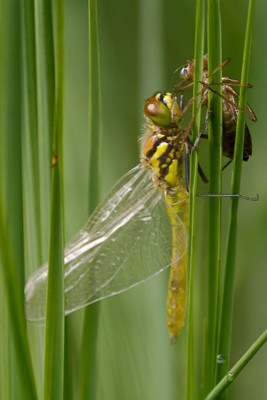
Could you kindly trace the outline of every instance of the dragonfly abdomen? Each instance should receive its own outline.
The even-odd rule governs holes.
[[[187,258],[187,254],[184,254],[183,258],[172,264],[170,272],[169,281],[168,291],[167,306],[167,320],[168,328],[171,340],[173,342],[177,339],[184,324],[184,320],[186,309],[186,290],[187,278],[186,274]]]
[[[187,254],[186,252],[182,258],[178,258],[180,244],[179,239],[179,232],[177,231],[177,227],[175,223],[173,213],[166,207],[172,227],[172,262],[170,272],[168,288],[167,307],[167,319],[168,329],[171,341],[172,343],[177,339],[184,324],[184,320],[186,311],[186,298],[187,276]],[[182,220],[187,230],[188,230],[188,213],[189,195],[186,189],[181,187],[174,195],[167,194],[167,200],[168,202],[176,213]]]

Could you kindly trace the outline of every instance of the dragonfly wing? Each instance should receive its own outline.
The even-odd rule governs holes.
[[[172,251],[171,226],[162,199],[162,191],[155,189],[148,172],[137,166],[126,174],[118,181],[95,211],[81,230],[66,244],[64,261],[65,273],[65,313],[67,314],[101,299],[117,294],[130,288],[158,273],[170,265]],[[39,321],[45,319],[46,294],[48,267],[46,263],[30,277],[25,287],[26,307],[26,313],[28,320]],[[174,216],[176,221],[179,232],[179,251],[176,259],[183,257],[187,248],[187,234],[183,223],[178,216]]]

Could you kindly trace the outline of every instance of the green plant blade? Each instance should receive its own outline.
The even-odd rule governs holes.
[[[42,253],[42,262],[47,261],[49,233],[49,210],[50,204],[51,174],[52,140],[54,125],[55,80],[54,61],[54,51],[52,27],[52,4],[51,0],[44,1],[40,0],[34,0],[35,12],[35,32],[36,54],[37,97],[38,130],[39,160],[40,203],[41,223]]]
[[[102,113],[101,90],[101,74],[100,53],[99,44],[98,21],[98,9],[97,0],[88,0],[89,24],[89,140],[90,150],[89,159],[89,180],[88,193],[89,203],[88,212],[91,214],[99,202],[100,198],[100,186],[101,178],[100,180],[101,158],[102,126]]]
[[[101,81],[100,58],[99,45],[97,0],[88,0],[89,24],[89,136],[90,140],[89,167],[89,213],[90,215],[98,203],[100,198],[100,154],[102,121],[101,120]],[[86,399],[95,398],[96,394],[96,346],[97,336],[98,314],[99,305],[95,304],[85,309],[82,344],[84,350],[82,353],[82,359],[80,389],[80,399]]]
[[[45,352],[44,379],[44,399],[63,399],[63,383],[64,361],[64,301],[63,258],[64,254],[63,245],[62,201],[62,194],[60,182],[60,177],[59,166],[53,167],[51,187],[52,187],[51,198],[51,225],[48,278],[46,320]]]
[[[224,362],[218,365],[218,381],[224,376],[229,369],[230,357],[230,352],[232,325],[234,290],[235,268],[235,261],[237,237],[237,229],[238,207],[239,202],[237,198],[232,198],[230,205],[229,229],[228,234],[226,256],[226,262],[224,274],[224,283],[220,329],[220,337],[218,349],[218,353],[223,358]],[[233,170],[232,177],[232,194],[239,193],[240,189],[244,140],[245,120],[245,116],[239,111],[237,123]],[[243,61],[241,83],[244,85],[248,83],[250,61],[252,41],[252,33],[254,20],[255,6],[255,0],[251,0],[249,5],[246,34]],[[239,107],[244,110],[246,109],[247,99],[247,88],[241,86],[240,95]]]
[[[8,316],[14,342],[16,357],[16,364],[20,384],[20,388],[22,395],[21,399],[36,399],[37,397],[33,373],[26,330],[26,321],[24,313],[24,305],[23,286],[24,286],[18,273],[18,267],[15,262],[11,248],[10,234],[7,228],[6,221],[1,198],[0,203],[0,226],[1,248],[1,274],[5,286],[6,302],[8,306]]]
[[[8,400],[17,398],[28,399],[36,399],[36,392],[28,344],[24,311],[24,297],[23,293],[24,281],[23,219],[22,212],[22,187],[21,164],[21,135],[20,106],[21,93],[20,88],[20,25],[19,2],[2,1],[0,5],[0,56],[1,60],[0,73],[0,84],[1,88],[0,99],[0,249],[0,270],[1,280],[0,287],[1,292],[0,301],[1,314],[0,331],[0,353],[1,357],[0,370],[0,397]]]
[[[209,198],[209,250],[208,273],[208,304],[207,327],[207,342],[205,358],[205,371],[204,392],[207,393],[212,386],[215,379],[216,362],[217,330],[219,279],[220,275],[221,227],[221,198]],[[213,93],[209,92],[209,109],[212,113],[209,119],[209,134],[210,176],[210,183],[209,187],[210,193],[215,194],[221,193],[221,176],[222,154],[221,144],[222,142],[222,102],[220,97]],[[220,3],[218,0],[208,0],[207,32],[208,46],[208,72],[210,73],[221,64],[221,34]],[[217,73],[211,77],[217,82],[221,82],[222,73],[220,68]]]
[[[198,170],[198,151],[191,152],[190,179],[190,216],[188,262],[189,275],[188,294],[188,324],[187,375],[187,399],[194,399],[194,325],[194,263],[195,241],[195,224],[196,194]],[[195,47],[194,57],[195,61],[195,68],[193,97],[200,91],[202,86],[199,82],[202,78],[204,45],[205,21],[205,0],[198,0],[196,8]],[[192,138],[193,144],[200,130],[201,112],[199,112],[194,123],[192,131],[193,135]],[[193,115],[194,115],[201,100],[199,96],[193,106]]]
[[[41,265],[41,233],[40,212],[38,150],[37,113],[36,65],[34,14],[34,5],[32,1],[24,0],[20,4],[21,14],[21,40],[22,96],[21,100],[22,108],[22,141],[21,145],[22,153],[23,204],[24,240],[25,275],[28,276],[34,272],[37,266]],[[29,340],[31,344],[31,351],[38,391],[41,392],[43,375],[43,347],[44,337],[42,327],[28,325],[28,330]]]
[[[44,389],[43,396],[44,400],[58,400],[63,399],[64,385],[63,386],[64,370],[64,206],[63,195],[64,191],[63,184],[63,151],[62,147],[63,133],[63,89],[64,39],[64,1],[58,0],[56,6],[56,33],[55,46],[57,56],[55,60],[56,82],[55,113],[55,119],[53,141],[53,162],[51,188],[50,240],[49,253],[46,317],[45,354],[44,377]]]

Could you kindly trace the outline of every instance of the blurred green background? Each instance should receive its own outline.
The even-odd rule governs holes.
[[[194,42],[195,0],[163,1],[149,0],[137,1],[111,1],[104,0],[99,3],[100,46],[102,69],[103,117],[102,186],[104,194],[121,175],[138,163],[138,138],[141,134],[144,121],[142,110],[144,100],[158,90],[170,90],[179,79],[179,73],[173,72],[193,56]],[[185,328],[175,346],[170,345],[166,328],[165,311],[168,270],[153,279],[127,292],[101,302],[97,351],[98,399],[155,399],[183,399],[185,384],[185,359],[186,332]],[[239,228],[232,353],[232,363],[236,362],[266,326],[267,196],[267,135],[266,90],[267,40],[267,3],[263,0],[258,0],[256,10],[256,20],[253,41],[250,81],[255,87],[249,91],[248,99],[258,118],[258,123],[248,122],[253,137],[253,155],[247,163],[243,163],[242,194],[251,196],[260,195],[260,202],[240,202],[239,219]],[[65,148],[66,234],[67,240],[80,228],[87,218],[88,152],[88,75],[87,0],[74,1],[67,0],[66,5],[66,34]],[[240,79],[248,1],[221,1],[223,50],[223,60],[230,56],[232,60],[222,75]],[[203,198],[197,200],[198,225],[197,230],[196,275],[197,280],[195,337],[199,347],[197,362],[201,366],[202,328],[205,311],[205,282],[207,263],[206,251],[207,225],[207,200]],[[266,347],[253,359],[231,387],[230,399],[267,399],[266,370]],[[223,225],[223,249],[225,244],[228,215],[227,200],[224,200]],[[200,159],[207,172],[207,144],[200,144]],[[224,173],[224,194],[230,191],[231,170],[230,166]],[[72,316],[76,327],[82,311]],[[200,181],[199,192],[208,191]],[[199,375],[196,393],[201,394]],[[78,363],[78,340],[74,352]],[[222,266],[225,260],[222,252]]]
[[[102,68],[103,124],[102,163],[102,196],[126,172],[138,163],[139,146],[138,139],[143,132],[143,102],[157,90],[171,90],[180,78],[175,70],[194,56],[195,0],[169,0],[115,1],[101,0],[99,4],[100,47]],[[166,324],[166,305],[168,270],[147,282],[119,295],[100,302],[96,361],[97,400],[176,400],[185,398],[186,361],[186,326],[175,346],[170,344]],[[232,365],[237,361],[266,327],[267,239],[267,138],[265,126],[267,122],[266,102],[267,28],[267,3],[263,0],[257,0],[250,81],[255,87],[248,92],[249,102],[258,117],[258,123],[248,122],[253,140],[253,155],[247,163],[243,163],[242,194],[254,197],[258,192],[260,202],[240,202],[232,352]],[[89,171],[88,98],[88,0],[65,0],[65,80],[64,137],[66,241],[70,239],[83,225],[88,217],[88,175]],[[201,399],[201,376],[203,340],[203,327],[206,314],[207,260],[207,199],[200,197],[197,201],[197,241],[196,262],[195,331],[197,376],[196,381],[196,399]],[[239,79],[241,75],[242,56],[246,23],[248,0],[225,0],[221,3],[223,50],[223,59],[231,57],[232,61],[223,72],[224,76]],[[266,372],[267,350],[265,345],[231,386],[229,399],[262,400],[267,398]],[[5,88],[17,101],[13,108],[9,102],[10,132],[19,132],[19,120],[20,98],[15,98],[19,88],[19,81],[11,79],[20,77],[19,52],[19,23],[14,27],[7,18],[4,27],[16,45],[7,49],[14,61],[5,82]],[[73,376],[73,399],[77,399],[79,376],[83,314],[83,309],[67,317],[71,332],[68,338]],[[5,340],[0,345],[0,395],[2,382],[7,379],[9,365],[2,363],[7,353],[13,353],[9,327],[5,325],[5,308],[0,314],[0,328]],[[229,201],[225,198],[223,205],[222,268],[224,265],[224,255],[228,218]],[[207,142],[199,145],[201,166],[208,172]],[[223,193],[230,192],[231,166],[223,173]],[[9,5],[15,21],[19,18],[18,1],[11,1]],[[0,161],[0,178],[9,170],[6,158]],[[19,398],[19,385],[10,389],[10,398]],[[199,182],[199,193],[208,191],[203,183]],[[0,299],[2,307],[3,287],[0,281]],[[23,250],[16,248],[17,256],[22,255]],[[5,99],[1,99],[1,107],[5,108]],[[14,203],[20,202],[21,198],[14,198]],[[34,343],[30,338],[30,345],[34,350]],[[35,363],[35,371],[38,376],[38,367]],[[13,380],[17,384],[16,372]],[[42,326],[36,330],[45,331]],[[39,351],[44,345],[40,342]]]

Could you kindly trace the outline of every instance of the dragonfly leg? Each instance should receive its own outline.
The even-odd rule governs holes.
[[[200,96],[202,93],[202,89],[196,96],[191,98],[187,103],[186,105],[182,104],[182,111],[179,116],[180,118],[181,119],[182,119],[184,115],[185,115],[187,111],[196,100],[198,96]],[[191,120],[193,119],[193,120],[192,124],[194,121],[196,116],[197,115],[193,116]],[[190,121],[189,126],[191,122],[192,121]],[[196,114],[198,112],[197,110]],[[189,131],[191,129],[190,127]]]
[[[208,180],[199,163],[198,168],[198,170],[199,174],[204,182],[207,183],[208,183]],[[223,171],[234,161],[231,159],[229,160],[228,160],[222,168],[221,171]],[[201,134],[200,137],[200,139],[208,139],[208,135],[206,134]],[[191,141],[190,142],[190,146],[191,144],[190,150],[194,151],[193,150],[196,148],[196,141],[193,147],[193,145]]]
[[[181,91],[186,90],[192,87],[193,87],[194,83],[191,83],[184,86],[181,85],[189,79],[187,77],[185,78],[174,87],[173,92],[176,93]]]
[[[185,144],[185,177],[187,190],[189,193],[190,177],[190,155],[187,141]]]
[[[227,163],[226,161],[226,164],[222,167],[222,171],[226,169],[232,162],[233,161],[231,158],[230,161],[229,159]]]
[[[258,193],[256,197],[250,197],[244,196],[240,194],[213,194],[203,193],[199,193],[195,195],[198,197],[208,197],[225,198],[237,198],[250,201],[257,201],[259,200],[259,196]]]
[[[204,96],[199,103],[196,109],[195,113],[192,117],[184,134],[184,142],[186,142],[189,136],[191,129],[196,118],[198,113],[203,105],[206,103],[206,99]],[[194,97],[190,99],[182,113],[184,115],[188,105],[190,101],[195,101],[196,97],[202,93],[202,91],[198,93],[197,96]]]
[[[173,124],[174,122],[174,118],[175,106],[177,102],[177,97],[175,94],[174,99],[171,112],[171,120]]]
[[[216,82],[212,81],[212,82],[208,84],[211,86],[226,86],[226,85],[230,87],[240,87],[253,88],[253,85],[249,84],[245,85],[241,84],[242,83],[238,80],[231,79],[226,77],[223,77],[222,80],[222,82]]]
[[[184,114],[184,109],[185,105],[184,100],[184,93],[182,93],[179,100],[179,107],[182,112],[183,110],[183,112],[180,116],[181,119]],[[178,97],[175,93],[174,97],[174,101],[172,106],[171,115],[171,121],[174,122],[175,105],[178,103]],[[189,107],[191,105],[190,103]]]
[[[250,119],[255,122],[257,121],[257,118],[255,114],[249,105],[247,104],[246,108],[247,108],[249,112],[247,112],[241,109],[235,102],[231,101],[228,97],[223,94],[221,94],[217,91],[213,89],[210,85],[202,81],[201,80],[202,85],[206,88],[214,93],[220,97],[225,101],[230,104],[237,110],[241,112],[243,114]],[[232,90],[230,93],[239,98],[239,96],[237,92],[235,92],[233,88],[231,88]],[[229,90],[227,89],[229,91],[230,91],[230,87]]]
[[[208,183],[209,181],[204,172],[202,168],[198,162],[198,172],[200,176],[204,183]]]
[[[184,109],[184,93],[181,93],[179,104],[181,110],[183,111]]]
[[[225,83],[231,86],[243,87],[252,88],[253,88],[253,85],[248,83],[247,85],[243,85],[240,80],[232,79],[228,77],[223,77],[222,79],[222,83],[220,84],[225,84]]]
[[[209,77],[213,76],[216,72],[225,67],[231,60],[231,58],[227,58],[226,60],[221,63],[223,64],[221,64],[214,69],[209,75]]]
[[[236,104],[236,109],[237,109],[245,114],[248,118],[254,122],[258,121],[257,120],[257,118],[254,112],[250,106],[251,105],[247,104],[246,107],[249,113],[246,113],[241,110]],[[226,90],[226,91],[239,99],[240,97],[238,93],[231,87],[227,87]]]
[[[195,141],[194,144],[193,144],[188,136],[187,141],[190,151],[194,151],[196,148],[201,138],[207,139],[209,134],[203,133],[203,131],[206,132],[207,130],[207,124],[210,116],[212,112],[213,111],[209,110],[206,115],[205,120],[202,125]],[[198,164],[198,172],[203,181],[203,182],[208,183],[208,180],[204,172],[199,163]]]
[[[201,166],[200,167],[200,163],[198,163],[198,172],[200,176],[203,181],[203,182],[207,183],[209,182],[208,179],[205,174]],[[188,146],[190,151],[191,151],[193,145],[189,137],[187,140],[187,142]],[[188,169],[189,171],[189,167],[187,167]],[[206,136],[208,137],[207,134]]]
[[[203,138],[207,139],[208,137],[207,131],[208,125],[208,121],[213,112],[211,111],[213,110],[208,110],[204,121],[201,126],[199,134],[198,134],[196,139],[194,143],[191,148],[191,151],[194,151],[198,145],[199,142],[201,138]]]

